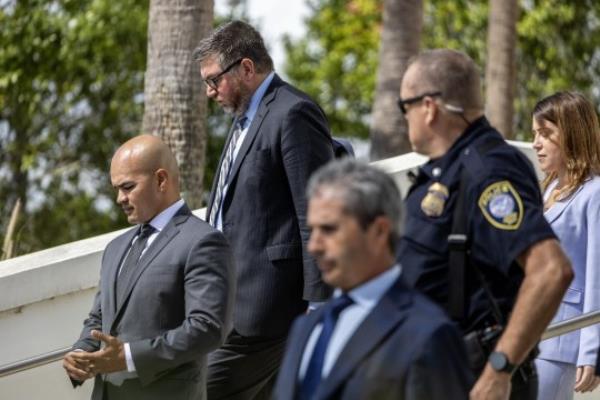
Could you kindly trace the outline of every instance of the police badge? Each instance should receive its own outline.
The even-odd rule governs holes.
[[[439,217],[443,212],[446,200],[448,199],[449,193],[448,188],[440,183],[435,181],[428,189],[427,194],[423,199],[421,203],[421,209],[427,216],[432,217]]]
[[[484,216],[489,223],[498,229],[507,230],[514,230],[518,229],[522,221],[524,213],[523,203],[518,193],[509,181],[500,181],[487,186],[479,197],[478,204]]]

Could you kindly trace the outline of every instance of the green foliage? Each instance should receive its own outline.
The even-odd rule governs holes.
[[[457,0],[453,1],[445,0],[424,0],[424,20],[422,38],[422,48],[448,48],[460,50],[466,53],[480,65],[484,65],[486,57],[486,51],[488,4],[488,0]]]
[[[346,135],[358,134],[364,136],[368,130],[367,123],[371,109],[378,58],[378,49],[381,18],[382,0],[343,1],[339,0],[310,0],[311,13],[306,22],[308,33],[298,41],[286,40],[287,59],[286,72],[293,82],[311,95],[323,106],[331,121],[334,133]],[[530,140],[530,113],[536,101],[558,90],[579,90],[600,104],[600,52],[600,2],[593,0],[566,2],[559,0],[522,0],[520,17],[517,28],[517,75],[515,109],[516,139]],[[424,0],[424,27],[422,37],[422,48],[448,47],[466,52],[485,70],[487,37],[488,0]]]
[[[115,2],[108,0],[17,0],[0,2],[0,135],[0,194],[2,234],[16,198],[20,197],[26,207],[18,227],[18,253],[24,253],[101,233],[124,225],[124,218],[114,205],[107,172],[111,155],[119,144],[137,132],[142,111],[143,77],[145,67],[148,3],[143,1],[125,0]]]
[[[558,0],[520,1],[521,11],[517,27],[517,74],[515,108],[516,140],[531,140],[531,111],[538,100],[559,90],[578,90],[600,105],[600,96],[592,90],[600,84],[600,64],[598,48],[600,48],[600,3],[592,0],[573,2],[565,2]],[[476,60],[485,71],[488,9],[488,0],[430,0],[426,3],[425,20],[425,29],[423,40],[425,48],[446,47],[464,51]]]
[[[285,71],[291,80],[315,99],[322,106],[328,117],[334,135],[368,137],[368,128],[366,118],[370,112],[373,99],[379,43],[379,32],[381,21],[381,1],[365,0],[308,0],[313,15],[306,21],[308,30],[307,35],[296,42],[286,37],[285,44],[287,56]]]
[[[108,173],[111,155],[121,143],[139,132],[143,109],[144,74],[146,65],[148,2],[139,0],[9,0],[0,2],[0,163],[0,241],[6,229],[12,208],[18,197],[25,203],[25,211],[20,217],[15,236],[18,255],[103,233],[127,226],[126,219],[115,203]],[[209,133],[204,188],[210,188],[231,119],[211,100],[207,122]],[[228,19],[245,17],[245,2],[233,2]],[[223,22],[224,18],[216,18],[215,26]]]
[[[600,3],[595,0],[583,0],[575,2],[565,2],[558,0],[539,0],[524,2],[521,17],[518,24],[518,52],[517,56],[518,70],[517,95],[516,103],[518,131],[522,137],[531,140],[531,111],[538,100],[559,90],[575,90],[579,91],[594,101],[596,105],[600,105],[600,34]]]

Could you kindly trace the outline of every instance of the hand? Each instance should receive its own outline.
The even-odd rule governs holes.
[[[69,377],[73,380],[83,382],[88,379],[94,377],[94,373],[91,373],[88,360],[78,359],[73,355],[78,354],[86,353],[82,351],[71,351],[64,356],[63,361],[63,367],[66,371]]]
[[[86,352],[76,352],[71,356],[78,361],[84,361],[88,362],[89,370],[92,374],[105,373],[109,373],[122,371],[127,369],[123,342],[118,339],[118,338],[108,335],[96,330],[91,330],[91,336],[96,339],[101,341],[106,345],[100,350],[92,353]]]
[[[575,386],[574,388],[575,392],[579,392],[584,393],[593,391],[600,383],[600,377],[595,376],[595,367],[590,365],[586,365],[577,367],[576,376]]]
[[[510,395],[511,387],[511,377],[508,373],[495,371],[491,367],[488,363],[470,393],[470,400],[508,400]]]

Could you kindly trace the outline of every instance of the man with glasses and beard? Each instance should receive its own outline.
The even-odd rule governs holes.
[[[471,392],[471,399],[506,399],[511,392],[511,399],[536,399],[537,383],[532,351],[555,312],[573,276],[570,264],[543,215],[542,199],[534,170],[524,155],[506,143],[484,116],[479,71],[472,59],[457,51],[440,49],[423,52],[410,62],[401,84],[399,105],[408,122],[410,140],[413,150],[430,158],[420,169],[406,199],[407,218],[398,258],[409,283],[443,306],[462,329],[471,359],[471,367],[479,378]]]
[[[225,234],[233,249],[238,283],[234,311],[234,328],[223,346],[209,356],[208,397],[212,399],[268,399],[282,357],[286,336],[294,318],[307,310],[308,302],[320,302],[329,298],[330,290],[322,281],[315,260],[305,251],[309,235],[305,219],[307,204],[305,193],[306,184],[312,172],[333,158],[332,143],[325,115],[318,105],[305,94],[286,83],[274,73],[272,60],[259,33],[252,27],[242,21],[233,21],[218,28],[202,41],[195,52],[208,97],[214,99],[234,120],[223,151],[207,207],[207,221]]]

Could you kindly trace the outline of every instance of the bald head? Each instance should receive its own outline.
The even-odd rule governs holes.
[[[179,199],[179,170],[175,159],[169,148],[160,138],[150,135],[141,135],[131,139],[118,148],[111,161],[111,181],[117,192],[117,202],[123,209],[127,216],[130,223],[145,223]]]
[[[135,137],[126,142],[118,148],[113,157],[112,162],[126,162],[130,163],[130,167],[135,169],[138,172],[144,172],[151,173],[159,169],[167,170],[172,180],[179,181],[179,170],[175,159],[169,147],[159,137],[151,135],[143,134]]]

